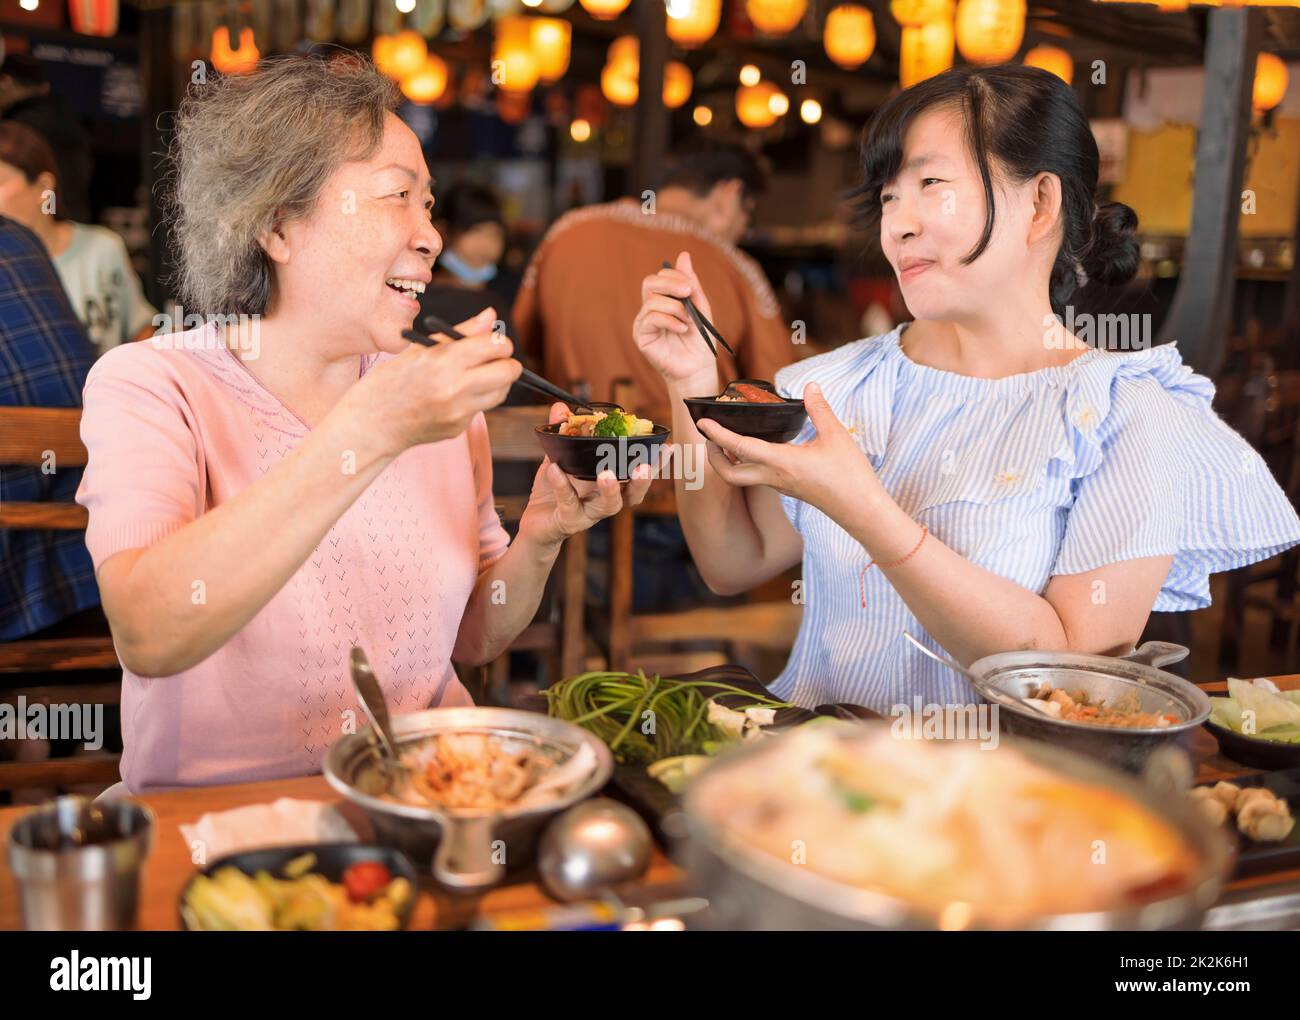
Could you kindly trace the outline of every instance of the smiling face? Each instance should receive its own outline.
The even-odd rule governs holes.
[[[443,244],[431,221],[432,184],[418,139],[400,119],[389,113],[380,146],[364,159],[342,163],[327,181],[310,216],[286,223],[263,239],[264,248],[275,263],[270,314],[295,320],[328,345],[331,356],[379,351],[398,353],[409,345],[401,336],[419,312],[418,295],[431,278],[433,263]]]
[[[885,255],[895,270],[908,309],[914,318],[958,321],[989,311],[989,296],[1016,286],[1043,287],[1052,261],[1043,262],[1047,249],[1031,228],[1040,174],[1020,185],[1001,180],[996,165],[990,168],[996,201],[994,223],[988,246],[971,264],[960,261],[977,247],[986,223],[986,202],[980,173],[966,148],[962,116],[944,108],[930,108],[915,118],[906,131],[902,163],[896,177],[886,182],[881,192],[881,243]]]

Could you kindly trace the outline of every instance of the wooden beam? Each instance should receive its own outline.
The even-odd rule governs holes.
[[[664,68],[669,55],[669,42],[666,32],[666,13],[663,0],[633,0],[637,36],[640,41],[639,93],[635,109],[633,136],[633,163],[627,180],[638,196],[643,190],[658,186],[664,157],[670,146],[670,125],[669,112],[662,102]]]
[[[1238,252],[1238,229],[1245,158],[1251,125],[1251,104],[1255,62],[1262,36],[1262,20],[1256,9],[1215,9],[1210,12],[1201,118],[1197,141],[1192,217],[1181,277],[1169,312],[1161,329],[1162,337],[1176,341],[1186,362],[1204,375],[1216,375],[1226,355],[1230,331]]]

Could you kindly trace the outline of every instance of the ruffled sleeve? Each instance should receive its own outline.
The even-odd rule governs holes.
[[[836,416],[856,438],[877,469],[882,461],[888,439],[897,369],[886,356],[896,331],[860,340],[787,366],[776,373],[774,382],[779,393],[789,398],[802,399],[805,385],[816,381]],[[782,493],[780,500],[788,518],[797,531],[800,527],[801,501]],[[810,441],[817,432],[809,419],[791,443],[797,445]]]
[[[1092,356],[1069,385],[1057,457],[1073,480],[1074,499],[1052,574],[1077,574],[1132,558],[1173,555],[1173,564],[1153,607],[1158,611],[1182,611],[1210,606],[1208,575],[1264,559],[1300,542],[1300,520],[1259,454],[1212,409],[1213,383],[1184,364],[1174,344],[1134,353]]]

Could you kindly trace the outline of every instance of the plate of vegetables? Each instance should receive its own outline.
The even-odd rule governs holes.
[[[707,418],[740,435],[753,436],[768,442],[786,443],[798,435],[807,419],[804,401],[781,396],[772,383],[762,380],[744,379],[731,382],[723,391],[715,396],[687,398],[684,402],[692,418],[697,424],[702,418]]]
[[[227,854],[193,876],[180,894],[181,927],[189,931],[310,930],[399,930],[407,927],[416,899],[416,873],[407,857],[395,849],[370,844],[336,843],[267,848]]]
[[[657,466],[661,447],[671,434],[669,428],[640,417],[616,404],[596,402],[592,404],[589,413],[571,413],[566,420],[538,427],[535,431],[547,457],[569,475],[582,480],[595,480],[600,472],[607,469],[613,471],[619,481],[627,481],[638,466],[646,464],[653,468]]]
[[[1251,680],[1228,679],[1228,697],[1211,697],[1211,715],[1204,725],[1217,739],[1224,755],[1242,764],[1264,769],[1288,768],[1300,765],[1300,691],[1281,691],[1268,679]]]

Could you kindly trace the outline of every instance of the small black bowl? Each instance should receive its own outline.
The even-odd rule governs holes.
[[[562,422],[536,427],[535,431],[546,456],[569,476],[586,481],[596,481],[599,471],[609,468],[620,482],[628,481],[634,469],[643,464],[649,464],[652,469],[658,465],[661,447],[672,431],[663,425],[655,425],[650,435],[627,437],[589,437],[560,435],[558,431]],[[589,405],[594,409],[620,409],[619,405],[599,402]]]
[[[333,883],[341,883],[348,868],[360,862],[375,862],[385,865],[393,878],[405,878],[410,884],[412,894],[406,903],[396,911],[401,931],[408,927],[418,893],[418,879],[410,860],[398,850],[373,844],[355,843],[325,843],[263,848],[232,853],[218,859],[196,873],[182,889],[178,905],[182,929],[191,930],[184,906],[192,885],[199,874],[210,877],[222,868],[233,867],[251,877],[262,870],[277,878],[283,878],[283,867],[297,858],[309,853],[315,855],[316,863],[307,873],[318,874]]]
[[[772,443],[786,443],[796,437],[802,429],[807,418],[804,401],[782,397],[782,403],[750,403],[735,401],[720,401],[721,394],[708,397],[685,398],[684,402],[693,420],[697,425],[702,418],[709,418],[738,435],[751,436]],[[777,392],[772,384],[763,380],[739,379],[730,384],[745,383],[773,393]]]
[[[1265,740],[1241,734],[1208,720],[1202,725],[1218,739],[1220,750],[1226,757],[1243,765],[1266,770],[1285,769],[1300,766],[1300,744]]]

